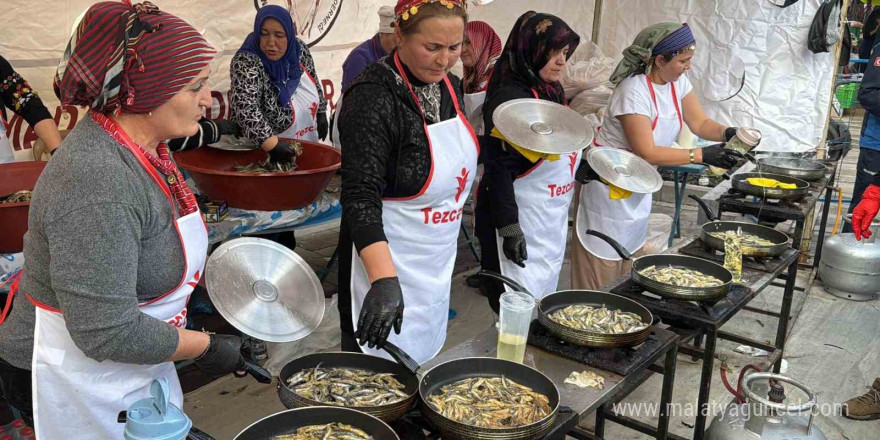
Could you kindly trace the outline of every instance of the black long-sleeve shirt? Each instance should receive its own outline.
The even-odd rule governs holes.
[[[220,140],[221,134],[215,122],[210,119],[202,117],[198,122],[199,126],[198,132],[192,136],[177,138],[166,141],[171,152],[189,150],[218,142]]]
[[[42,102],[38,95],[30,86],[27,81],[18,74],[6,59],[0,56],[0,98],[3,104],[0,108],[4,118],[9,121],[6,111],[7,107],[22,118],[32,127],[42,120],[53,118],[51,114]]]
[[[875,45],[867,64],[863,79],[860,85],[858,96],[859,104],[866,110],[865,119],[862,125],[862,134],[864,137],[864,131],[868,126],[867,119],[869,115],[880,118],[880,66],[877,65],[880,63],[880,52]],[[871,184],[880,186],[880,173],[877,173],[872,180]]]

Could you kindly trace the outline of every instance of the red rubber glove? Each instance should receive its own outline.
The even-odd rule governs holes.
[[[880,209],[880,187],[872,184],[868,186],[862,195],[860,202],[853,211],[852,228],[856,239],[859,240],[863,237],[868,239],[872,235],[870,228],[872,222]]]

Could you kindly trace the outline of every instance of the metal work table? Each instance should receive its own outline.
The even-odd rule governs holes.
[[[649,293],[633,282],[628,274],[602,289],[638,301],[665,323],[671,325],[670,329],[681,335],[678,351],[702,360],[703,364],[700,381],[698,403],[699,413],[696,418],[694,429],[694,440],[703,439],[706,425],[706,413],[702,410],[708,403],[717,339],[720,338],[769,351],[769,362],[774,364],[774,372],[779,372],[787,331],[788,320],[791,307],[798,264],[798,250],[789,249],[778,258],[763,261],[760,269],[753,264],[743,264],[742,285],[735,285],[727,297],[710,306],[693,302],[665,299]],[[777,313],[761,311],[779,318],[775,344],[771,345],[719,330],[726,322],[742,309],[753,310],[746,307],[748,303],[780,276],[786,280],[781,310]],[[674,254],[694,243],[692,242],[668,250],[664,253]],[[617,415],[609,414],[606,418],[616,421]],[[723,257],[706,255],[709,260]],[[705,347],[700,348],[704,335]],[[670,435],[669,438],[679,439],[682,437]],[[685,344],[693,339],[694,345]],[[787,274],[782,274],[787,268]]]
[[[652,330],[662,342],[652,355],[644,357],[628,376],[623,376],[550,353],[531,345],[527,345],[524,361],[525,364],[540,371],[553,381],[560,393],[560,405],[570,407],[579,417],[596,410],[596,434],[575,427],[567,435],[579,439],[601,439],[604,433],[605,412],[601,408],[623,398],[650,376],[649,370],[664,374],[663,388],[661,393],[659,422],[656,428],[646,426],[639,430],[660,439],[667,439],[668,423],[667,403],[671,401],[678,344],[678,336],[672,332],[655,326]],[[455,359],[470,357],[495,357],[498,333],[494,324],[472,339],[450,348],[422,366],[427,369],[433,366]],[[604,377],[604,390],[590,387],[581,388],[563,382],[574,371],[581,372],[587,370]],[[653,365],[661,358],[665,359],[662,367]]]
[[[681,233],[680,222],[680,217],[684,195],[687,187],[689,174],[703,174],[706,170],[708,166],[701,164],[686,164],[675,166],[664,166],[658,167],[658,171],[673,171],[675,210],[673,218],[673,223],[668,240],[668,247],[672,246],[675,238],[679,238]]]

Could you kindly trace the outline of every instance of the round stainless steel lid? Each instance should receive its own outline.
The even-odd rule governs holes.
[[[609,183],[613,185],[631,192],[644,194],[656,192],[662,188],[662,179],[656,168],[643,159],[628,151],[621,149],[609,147],[593,147],[586,153],[586,159],[595,172]]]
[[[549,101],[536,99],[515,99],[499,105],[493,112],[493,120],[497,129],[509,141],[529,150],[547,154],[563,154],[581,150],[589,146],[593,139],[592,127],[581,115],[567,107]]]
[[[323,288],[315,273],[302,258],[288,248],[268,240],[250,237],[244,237],[225,242],[212,253],[207,262],[206,273],[207,291],[215,307],[231,325],[246,335],[269,342],[291,342],[304,338],[317,328],[323,317],[325,306]]]

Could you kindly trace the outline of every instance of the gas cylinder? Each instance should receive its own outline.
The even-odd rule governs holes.
[[[724,412],[715,417],[706,432],[706,440],[826,440],[825,436],[812,422],[817,403],[815,393],[805,385],[788,377],[771,373],[753,373],[744,377],[742,387],[746,402],[739,405],[735,399],[727,407]],[[798,405],[783,405],[785,398],[783,382],[800,389],[807,395],[808,402]],[[772,380],[774,384],[760,383],[755,382]]]

